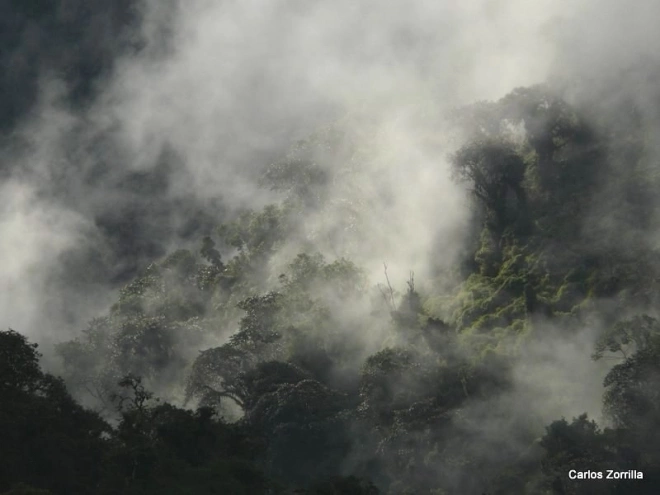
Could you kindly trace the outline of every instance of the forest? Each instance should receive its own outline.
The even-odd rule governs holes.
[[[366,106],[322,116],[321,120],[266,152],[258,151],[248,176],[255,201],[237,204],[200,193],[181,171],[187,155],[171,142],[157,151],[151,167],[136,169],[110,162],[125,159],[112,129],[88,136],[85,122],[67,127],[62,154],[74,165],[52,169],[33,198],[92,212],[95,233],[56,254],[41,254],[56,267],[45,279],[51,299],[25,308],[48,315],[60,293],[80,302],[83,325],[40,341],[50,330],[27,331],[2,315],[0,335],[0,495],[296,494],[319,495],[583,495],[660,493],[660,248],[658,244],[660,65],[644,58],[595,89],[550,81],[514,87],[501,97],[446,106],[435,98],[415,100],[394,123]],[[100,82],[116,69],[118,53],[143,53],[150,41],[137,36],[141,19],[129,2],[98,2],[85,9],[72,2],[42,9],[37,2],[11,2],[1,36],[11,49],[0,52],[0,62],[15,69],[0,76],[3,196],[19,180],[42,181],[43,169],[24,170],[18,156],[34,156],[21,123],[37,108],[38,74],[17,63],[21,49],[41,53],[48,68],[66,67],[63,98],[73,115],[92,111],[103,90]],[[645,99],[635,99],[624,91],[632,74],[644,80]],[[37,239],[31,247],[39,253],[59,248]],[[81,43],[73,52],[66,34],[73,29]],[[9,266],[21,253],[0,247]],[[84,29],[107,33],[101,44]],[[415,153],[401,155],[389,149],[409,146]],[[7,245],[16,239],[2,230]],[[2,282],[6,294],[17,286]]]

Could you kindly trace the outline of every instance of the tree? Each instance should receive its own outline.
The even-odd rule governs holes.
[[[272,391],[264,394],[252,401],[254,405],[246,411],[245,421],[249,430],[259,437],[263,438],[266,446],[265,459],[268,473],[294,483],[305,484],[337,474],[353,443],[349,435],[348,418],[343,413],[350,404],[347,397],[312,379],[304,379],[293,383],[288,381],[288,377],[283,377],[286,381],[276,386],[271,384]]]
[[[238,494],[265,493],[274,486],[256,466],[254,441],[247,438],[240,426],[227,424],[217,418],[212,408],[202,407],[194,411],[181,409],[168,404],[152,400],[152,394],[143,387],[139,377],[128,375],[121,381],[120,386],[125,392],[117,400],[121,419],[111,439],[110,446],[106,454],[104,476],[99,485],[98,493],[111,495],[117,493],[140,495],[162,494],[179,495],[190,493],[234,493]]]
[[[21,482],[28,483],[36,489],[48,489],[54,494],[90,494],[100,475],[103,453],[110,427],[96,414],[78,405],[68,393],[62,380],[41,371],[36,344],[30,344],[26,338],[15,331],[0,331],[0,437],[2,441],[0,452],[0,491],[7,490],[15,484]],[[20,493],[16,486],[13,491]]]
[[[622,363],[615,365],[609,372],[604,381],[606,389],[604,400],[605,411],[618,427],[629,429],[639,434],[641,438],[651,433],[655,439],[655,432],[660,425],[660,391],[658,387],[660,380],[660,346],[657,340],[651,345],[639,350],[629,357]]]
[[[652,340],[657,339],[660,335],[660,321],[645,314],[643,315],[638,315],[632,318],[620,321],[611,327],[601,336],[596,344],[594,353],[592,356],[594,360],[600,359],[604,356],[606,351],[612,353],[620,352],[625,360],[633,353],[638,350],[648,349],[652,344]]]
[[[512,145],[500,139],[488,139],[469,143],[454,154],[452,160],[455,175],[458,179],[469,183],[473,194],[480,201],[486,212],[487,225],[496,233],[502,233],[504,228],[521,219],[526,212],[527,202],[527,195],[522,185],[525,169],[525,165],[518,153]],[[512,205],[511,196],[516,203]]]
[[[256,363],[255,358],[249,353],[230,343],[223,346],[202,351],[195,361],[187,382],[186,391],[187,400],[197,398],[201,399],[201,405],[215,407],[221,407],[223,397],[230,399],[242,408],[248,399],[247,390],[243,378],[244,374],[250,370]]]
[[[373,483],[360,479],[354,476],[348,476],[350,477],[336,478],[315,483],[310,487],[304,490],[297,491],[296,494],[303,495],[379,495],[380,492]]]
[[[555,494],[585,494],[614,493],[614,484],[605,480],[569,480],[568,475],[569,470],[584,471],[604,471],[617,467],[617,459],[607,443],[607,437],[603,435],[596,423],[588,419],[587,415],[583,414],[569,423],[564,419],[554,422],[546,428],[546,433],[539,444],[547,451],[542,467]]]

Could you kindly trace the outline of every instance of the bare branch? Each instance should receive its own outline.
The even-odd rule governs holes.
[[[381,285],[380,283],[376,285],[379,289],[386,303],[386,304],[390,310],[390,312],[394,311],[394,308],[393,308],[389,298],[388,297],[385,291]]]
[[[392,287],[388,276],[387,269],[387,264],[383,262],[384,268],[384,272],[385,276],[388,286],[390,294],[391,303],[391,307],[393,311],[396,307],[394,296],[394,291]]]

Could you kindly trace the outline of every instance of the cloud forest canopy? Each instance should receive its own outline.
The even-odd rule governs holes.
[[[107,314],[93,320],[79,337],[58,346],[64,381],[40,370],[35,346],[13,330],[1,333],[3,428],[6,445],[1,489],[8,493],[196,493],[224,490],[235,493],[403,493],[653,493],[659,488],[657,448],[660,325],[654,316],[657,260],[655,250],[612,237],[621,224],[598,225],[594,210],[607,211],[615,193],[617,210],[643,210],[651,219],[653,204],[641,206],[635,190],[643,191],[653,177],[628,173],[614,187],[603,182],[625,164],[618,161],[623,149],[645,145],[643,136],[618,135],[602,123],[592,123],[553,91],[541,86],[517,90],[495,103],[476,104],[457,111],[455,121],[467,140],[451,157],[456,180],[466,185],[474,202],[472,231],[454,276],[458,284],[450,290],[429,281],[420,289],[413,273],[403,291],[392,286],[386,269],[382,283],[372,287],[360,267],[345,258],[329,260],[315,250],[316,237],[305,222],[311,212],[328,215],[337,205],[332,188],[353,166],[331,158],[361,155],[341,122],[296,145],[291,154],[265,170],[262,185],[285,192],[280,202],[243,214],[200,240],[196,250],[179,250],[152,264],[121,290],[119,298]],[[603,332],[594,346],[594,359],[619,358],[602,383],[604,430],[585,415],[544,425],[539,405],[519,407],[527,395],[515,371],[543,338],[570,339],[597,315]],[[572,481],[566,476],[569,470],[643,471],[645,481]],[[352,225],[371,205],[356,203],[351,216],[333,226],[350,238]],[[99,412],[80,407],[66,390],[65,382],[72,394]],[[226,341],[215,344],[225,328],[236,328]],[[302,251],[282,262],[295,244]],[[647,312],[633,316],[631,302]],[[51,464],[50,458],[60,459],[66,470]],[[627,160],[625,167],[642,167]]]
[[[502,54],[495,78],[489,59],[496,45],[516,51],[504,33],[528,29],[534,18],[521,1],[488,6],[488,24],[468,7],[439,9],[426,2],[356,6],[280,2],[277,9],[252,2],[117,2],[61,0],[47,7],[36,2],[10,2],[1,7],[0,96],[0,209],[2,308],[12,328],[0,331],[0,495],[167,494],[433,495],[448,494],[654,494],[660,492],[660,261],[658,249],[659,62],[641,48],[656,9],[641,1],[633,26],[616,1],[579,3],[584,15],[618,13],[607,35],[627,42],[611,46],[591,21],[572,28],[569,16],[543,28],[567,45],[560,53],[574,61],[554,69],[547,83],[509,88],[504,96],[463,104],[498,92],[476,89],[517,80]],[[588,77],[574,65],[597,58],[593,38],[608,48],[607,63]],[[452,22],[472,35],[480,25],[485,56],[452,27]],[[545,44],[533,44],[532,60],[542,60]],[[607,480],[607,472],[629,474]]]

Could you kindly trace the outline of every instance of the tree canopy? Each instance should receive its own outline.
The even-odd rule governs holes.
[[[378,206],[362,200],[352,181],[372,147],[340,123],[317,131],[263,171],[262,185],[279,194],[280,202],[237,213],[189,244],[144,266],[119,292],[115,303],[75,338],[57,345],[62,379],[42,370],[36,345],[12,329],[0,333],[0,494],[280,494],[429,495],[468,493],[511,494],[591,494],[658,493],[660,487],[660,324],[658,320],[658,252],[652,243],[637,242],[658,211],[647,191],[656,178],[645,174],[642,130],[631,130],[634,140],[619,128],[593,119],[546,86],[518,89],[496,102],[483,102],[456,110],[453,121],[465,139],[449,157],[457,185],[465,188],[472,206],[472,224],[451,282],[416,279],[412,271],[406,287],[392,286],[385,265],[385,280],[375,284],[364,268],[344,255],[370,235],[360,228]],[[539,399],[521,369],[532,375],[537,359],[541,375],[546,354],[557,353],[586,328],[591,331],[594,361],[611,364],[603,374],[602,418],[580,413],[573,418],[548,418],[555,398]],[[570,470],[606,472],[643,471],[644,480],[571,480]],[[333,218],[321,228],[309,218]]]

